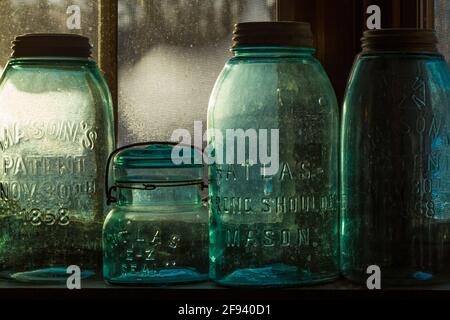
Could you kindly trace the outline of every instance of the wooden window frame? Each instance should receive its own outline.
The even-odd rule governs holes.
[[[413,28],[430,29],[434,28],[434,0],[344,0],[340,1],[330,0],[277,0],[277,20],[304,21],[311,23],[315,38],[315,43],[317,51],[316,55],[323,65],[333,83],[339,103],[342,103],[349,74],[355,57],[360,51],[360,39],[364,30],[366,30],[365,23],[367,18],[366,9],[369,5],[375,4],[381,7],[382,28]]]
[[[113,102],[115,132],[117,132],[118,126],[118,75],[118,11],[118,0],[99,0],[98,5],[98,61],[99,67],[103,72],[110,89]]]

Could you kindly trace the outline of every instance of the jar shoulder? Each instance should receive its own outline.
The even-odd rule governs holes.
[[[201,222],[206,223],[208,219],[208,209],[204,206],[193,206],[189,208],[164,206],[165,207],[139,206],[119,206],[110,210],[105,220],[105,225],[112,223],[123,222],[128,220],[137,222],[142,221],[168,221]]]
[[[321,64],[314,58],[304,59],[300,58],[278,59],[268,58],[254,59],[233,58],[226,65],[215,85],[209,104],[209,119],[217,117],[238,116],[251,114],[268,117],[277,116],[277,110],[285,105],[287,108],[315,114],[319,113],[338,112],[337,100],[331,83]]]
[[[96,121],[99,127],[107,127],[109,132],[113,131],[113,120],[112,99],[106,82],[94,61],[87,60],[81,61],[55,61],[51,60],[25,61],[10,61],[4,71],[0,80],[0,108],[3,113],[10,114],[9,118],[22,122],[31,120],[44,122],[50,119],[79,122],[83,120]]]
[[[0,81],[0,92],[6,89],[13,89],[25,93],[45,93],[51,91],[56,91],[60,93],[78,91],[84,88],[86,93],[104,94],[100,90],[105,90],[106,83],[97,65],[94,61],[86,59],[81,61],[28,60],[20,61],[13,60],[9,61],[2,74]]]
[[[382,55],[360,55],[356,57],[349,80],[348,87],[357,86],[365,86],[376,85],[379,81],[390,82],[400,79],[416,78],[429,81],[439,81],[443,83],[450,82],[450,74],[449,67],[443,56],[439,55],[401,54],[384,54]]]
[[[355,113],[363,113],[368,110],[384,112],[383,109],[404,108],[406,104],[416,104],[422,102],[433,108],[450,102],[450,72],[447,64],[441,55],[397,54],[386,54],[384,55],[364,55],[357,57],[350,76],[344,100],[344,112],[348,111],[348,116]],[[394,97],[402,97],[398,102]]]

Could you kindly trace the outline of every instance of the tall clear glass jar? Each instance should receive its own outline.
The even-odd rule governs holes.
[[[101,229],[106,206],[102,191],[106,160],[114,145],[113,120],[111,97],[105,81],[96,64],[90,57],[91,47],[87,38],[75,35],[51,34],[33,34],[17,37],[14,43],[14,52],[5,69],[0,81],[0,271],[1,277],[23,281],[61,281],[67,278],[66,269],[73,264],[79,266],[83,277],[101,272]]]
[[[109,284],[126,285],[165,285],[203,281],[208,279],[208,212],[202,198],[204,167],[201,162],[197,164],[193,161],[196,149],[189,147],[178,147],[168,143],[153,143],[127,146],[118,150],[113,160],[113,174],[114,184],[112,190],[115,195],[109,195],[116,204],[105,220],[103,232],[104,260],[104,278]]]
[[[369,276],[366,272],[369,266],[376,265],[381,269],[381,286],[420,284],[450,281],[450,139],[450,75],[448,66],[436,47],[437,40],[433,31],[408,29],[385,29],[365,32],[363,39],[363,51],[357,58],[349,82],[345,99],[342,127],[341,176],[342,205],[341,258],[343,275],[351,279],[365,284]]]
[[[329,281],[337,278],[339,270],[338,254],[338,111],[336,99],[332,86],[319,61],[315,59],[311,33],[309,24],[292,22],[262,22],[258,23],[243,23],[236,25],[234,32],[233,58],[228,61],[212,92],[208,113],[209,142],[211,161],[216,160],[209,168],[210,222],[210,277],[218,283],[227,286],[291,286]],[[269,165],[267,161],[263,161],[265,148],[277,158]],[[251,140],[258,151],[258,159],[251,158]],[[226,134],[240,131],[245,137],[237,138]],[[240,152],[246,155],[241,163],[234,156]],[[264,130],[269,138],[266,144]]]

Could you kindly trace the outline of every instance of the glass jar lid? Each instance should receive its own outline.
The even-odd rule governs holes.
[[[124,150],[117,153],[114,160],[114,166],[122,168],[194,168],[203,167],[202,163],[196,165],[196,157],[199,151],[190,146],[177,145],[170,143],[159,142],[147,145],[142,148],[128,148],[129,146]]]
[[[113,202],[112,190],[119,188],[128,188],[146,190],[152,190],[162,187],[173,187],[195,185],[203,185],[204,177],[204,167],[202,161],[202,151],[188,145],[184,145],[168,142],[151,142],[149,143],[140,143],[126,146],[116,150],[109,156],[107,167],[109,177],[110,166],[112,165],[112,172],[113,186],[109,187],[108,176],[106,179],[106,186],[108,201]]]

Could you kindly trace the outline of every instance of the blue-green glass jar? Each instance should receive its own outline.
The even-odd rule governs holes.
[[[68,276],[66,269],[73,264],[81,268],[82,277],[101,273],[101,233],[106,205],[102,191],[106,159],[114,147],[113,115],[111,97],[105,81],[95,62],[90,58],[91,46],[87,38],[76,35],[44,34],[33,34],[17,37],[14,43],[14,52],[3,73],[0,82],[0,271],[2,277],[23,281],[65,281]]]
[[[436,47],[437,40],[433,31],[408,29],[366,31],[363,38],[363,52],[358,56],[350,78],[345,99],[342,129],[341,175],[342,205],[341,257],[343,274],[351,279],[365,284],[368,277],[367,268],[376,264],[381,270],[381,286],[420,284],[450,281],[450,127],[450,75],[448,66]]]
[[[190,147],[179,153],[172,144],[153,143],[128,146],[118,151],[113,160],[114,200],[116,204],[105,220],[103,231],[104,264],[103,268],[105,281],[111,284],[124,285],[160,285],[186,283],[208,280],[208,212],[202,200],[202,190],[204,174],[204,167],[201,163],[196,165],[194,159],[196,150]]]
[[[339,272],[338,231],[338,110],[335,94],[327,76],[319,61],[315,59],[310,24],[293,22],[238,23],[234,32],[233,58],[228,61],[212,92],[208,113],[210,158],[209,175],[210,219],[210,277],[219,284],[227,286],[292,286],[336,280]],[[241,139],[227,136],[231,131],[245,133]],[[263,160],[266,147],[273,157],[271,162]],[[229,154],[236,154],[245,152],[245,156],[240,161]],[[257,143],[257,157],[249,155]],[[265,139],[265,129],[269,139]]]

